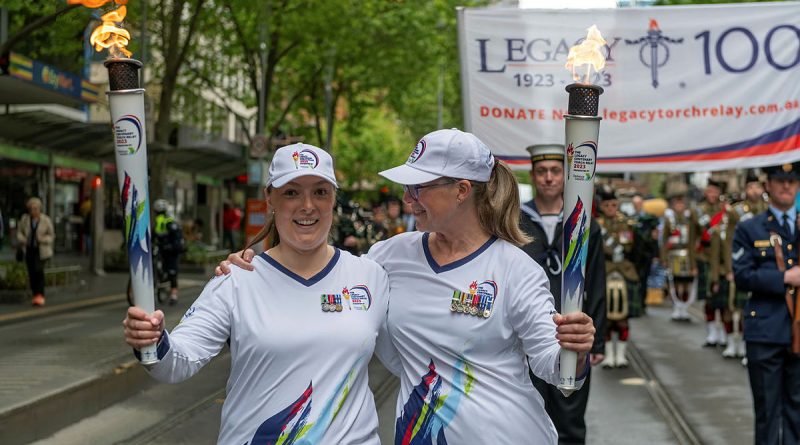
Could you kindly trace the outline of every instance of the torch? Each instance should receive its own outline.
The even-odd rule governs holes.
[[[104,62],[108,71],[110,88],[108,94],[115,149],[115,155],[131,280],[134,305],[149,313],[155,311],[148,187],[147,153],[144,106],[144,89],[140,88],[138,72],[143,63],[130,58],[131,54],[125,47],[129,41],[130,33],[117,25],[125,18],[127,0],[113,0],[121,7],[102,16],[102,24],[93,31],[90,41],[98,52],[108,47],[111,57]],[[158,361],[155,344],[141,349],[140,363],[152,364]],[[69,3],[78,3],[94,8],[104,5],[112,0],[68,0]]]
[[[600,50],[606,44],[594,24],[584,41],[570,49],[566,67],[573,70],[573,77],[576,82],[565,87],[569,97],[568,112],[565,116],[566,137],[564,208],[562,255],[563,261],[561,307],[562,315],[582,311],[591,213],[594,189],[594,179],[596,166],[600,117],[597,116],[600,96],[604,89],[591,84],[592,69],[598,71],[603,68],[605,59]],[[558,387],[566,396],[577,389],[576,384],[577,352],[562,349],[560,353],[560,379]],[[576,74],[576,68],[587,65],[585,75]]]

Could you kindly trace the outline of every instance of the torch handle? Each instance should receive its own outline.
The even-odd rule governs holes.
[[[129,264],[134,305],[151,314],[155,309],[153,266],[151,243],[150,213],[148,185],[147,155],[143,88],[109,92],[109,103],[114,132],[115,154],[119,184],[121,205],[123,212],[126,243]],[[156,344],[141,349],[140,363],[145,364],[152,364],[158,361]]]
[[[568,314],[582,311],[584,290],[594,189],[594,177],[596,168],[598,132],[600,118],[595,116],[580,116],[566,115],[566,151],[564,161],[565,182],[562,256],[563,260],[562,279],[561,314]],[[576,373],[578,353],[562,349],[560,355],[560,381],[558,387],[566,396],[577,390]]]

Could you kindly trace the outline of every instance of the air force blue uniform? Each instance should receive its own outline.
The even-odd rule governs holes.
[[[776,260],[776,249],[782,249],[785,270],[798,265],[798,251],[800,247],[800,230],[783,225],[776,209],[771,209],[737,225],[733,241],[733,268],[737,289],[753,292],[744,309],[744,338],[747,343],[748,370],[756,417],[755,444],[800,444],[800,357],[791,353],[791,321],[785,298],[784,272],[779,269]],[[779,243],[774,235],[780,237]]]

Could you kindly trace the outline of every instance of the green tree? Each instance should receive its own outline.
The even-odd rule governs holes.
[[[91,12],[76,5],[67,5],[61,2],[33,2],[21,0],[5,0],[1,6],[7,10],[9,19],[9,30],[7,42],[0,44],[0,57],[12,50],[16,52],[72,72],[81,72],[83,59],[74,56],[80,54],[83,47],[83,32],[91,16]]]

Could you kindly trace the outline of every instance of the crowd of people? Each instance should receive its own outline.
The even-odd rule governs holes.
[[[229,341],[234,356],[220,439],[281,441],[303,437],[313,443],[376,442],[376,413],[366,388],[366,363],[373,352],[400,380],[395,426],[396,443],[468,443],[477,436],[482,443],[586,443],[585,416],[592,366],[625,367],[631,317],[647,315],[648,283],[661,282],[673,303],[673,321],[687,322],[692,304],[702,299],[708,334],[702,344],[722,349],[722,356],[746,359],[755,403],[757,443],[778,443],[776,434],[790,440],[797,437],[798,413],[798,392],[800,361],[791,349],[790,323],[795,307],[787,303],[799,281],[795,200],[799,179],[795,165],[766,168],[766,178],[748,174],[744,196],[725,195],[723,183],[709,179],[701,203],[689,203],[689,186],[680,180],[666,183],[668,206],[660,216],[645,211],[643,195],[632,196],[633,211],[622,213],[618,193],[608,185],[598,186],[587,257],[585,291],[582,312],[560,315],[564,197],[564,146],[554,144],[529,146],[534,199],[521,204],[515,177],[474,134],[444,129],[424,136],[403,165],[380,173],[404,188],[402,200],[390,197],[365,210],[338,195],[332,158],[319,148],[304,144],[282,147],[275,155],[265,193],[272,213],[264,229],[247,247],[266,238],[269,249],[259,255],[249,248],[230,255],[209,284],[174,331],[167,333],[160,310],[150,315],[131,307],[124,322],[126,339],[133,348],[157,344],[160,362],[147,368],[155,378],[175,382],[193,375]],[[557,388],[561,349],[578,352],[577,391],[569,396]],[[505,414],[490,426],[471,421],[490,411]],[[311,397],[323,399],[318,409],[311,408]],[[258,387],[260,398],[249,396]]]

